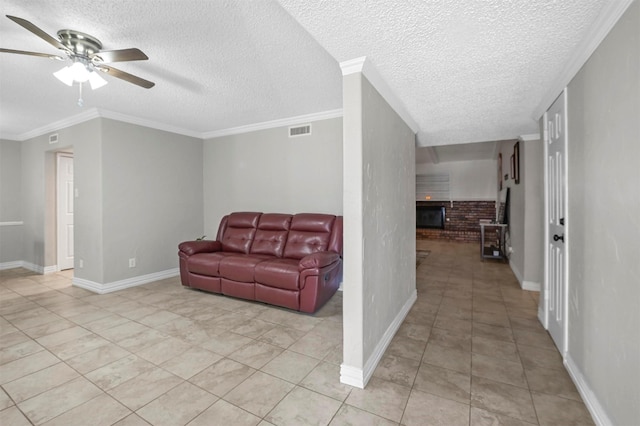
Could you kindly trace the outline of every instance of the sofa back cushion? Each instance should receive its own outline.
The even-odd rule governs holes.
[[[250,253],[255,254],[260,254],[271,255],[279,257],[283,256],[284,249],[291,223],[292,216],[287,214],[282,214],[268,213],[261,216],[259,220],[253,243],[251,246]]]
[[[249,253],[250,248],[254,238],[261,213],[253,212],[234,212],[222,219],[217,239],[222,243],[222,250],[225,252]]]
[[[284,250],[283,257],[287,258],[300,259],[307,255],[317,252],[327,250],[336,218],[334,215],[302,213],[294,215],[292,219],[290,229]]]

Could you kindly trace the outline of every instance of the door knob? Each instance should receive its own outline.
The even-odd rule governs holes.
[[[557,241],[562,240],[560,241],[564,242],[564,235],[560,235],[560,236],[556,234],[553,236],[553,240],[557,242]]]

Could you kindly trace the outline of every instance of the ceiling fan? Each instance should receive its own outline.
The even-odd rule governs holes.
[[[49,58],[62,61],[66,59],[70,60],[72,64],[53,74],[66,85],[72,86],[74,82],[78,82],[81,90],[84,82],[88,81],[94,90],[108,83],[96,72],[99,71],[147,89],[152,88],[155,83],[112,67],[107,63],[145,60],[149,59],[141,50],[134,48],[115,50],[102,50],[102,43],[96,38],[88,34],[68,29],[62,29],[57,32],[57,38],[51,36],[29,21],[15,16],[5,15],[11,20],[34,34],[64,53],[66,57],[57,55],[19,50],[0,48],[0,52]],[[79,105],[83,102],[80,94]]]

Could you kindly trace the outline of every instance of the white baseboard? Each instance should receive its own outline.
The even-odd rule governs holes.
[[[541,284],[536,282],[528,281],[524,280],[522,273],[518,269],[512,261],[509,261],[509,265],[520,285],[521,289],[529,291],[541,291]]]
[[[103,284],[81,278],[74,277],[72,282],[74,286],[86,289],[99,294],[104,294],[140,285],[146,284],[151,282],[173,277],[179,275],[179,269],[177,268],[167,270],[158,272],[126,279]]]
[[[522,274],[512,261],[510,259],[509,264],[509,265],[511,269],[519,283],[522,289],[523,278]]]
[[[14,269],[17,268],[23,267],[23,261],[13,261],[9,262],[6,262],[0,263],[0,270]]]
[[[541,288],[541,284],[536,282],[528,281],[524,281],[521,283],[521,287],[523,290],[540,292]]]
[[[340,372],[340,381],[341,383],[363,389],[366,383],[364,379],[364,370],[360,368],[349,366],[341,363]]]
[[[24,268],[33,272],[40,274],[46,274],[53,273],[58,271],[57,265],[49,266],[43,266],[24,261],[14,261],[8,262],[0,263],[0,270],[12,269],[17,268]]]
[[[43,272],[44,274],[48,274],[52,273],[59,272],[59,269],[57,265],[52,265],[54,266],[48,266],[44,267]]]
[[[341,383],[364,389],[371,377],[395,334],[402,324],[409,311],[417,299],[417,292],[415,288],[408,299],[405,303],[385,332],[369,358],[365,363],[363,369],[342,364],[340,371],[340,379]]]
[[[588,385],[582,373],[568,353],[567,354],[564,360],[564,364],[575,385],[592,417],[596,425],[601,426],[611,426],[614,424],[606,413],[596,396]]]

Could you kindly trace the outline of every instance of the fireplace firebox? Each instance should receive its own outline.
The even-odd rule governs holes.
[[[445,206],[424,206],[416,205],[416,227],[418,228],[445,229]]]

